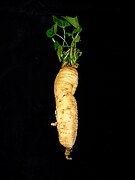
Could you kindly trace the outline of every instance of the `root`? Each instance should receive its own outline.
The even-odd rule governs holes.
[[[72,148],[66,148],[65,151],[65,156],[67,160],[72,160],[72,156],[71,158],[70,154],[72,152]]]
[[[57,122],[53,122],[55,123],[51,123],[51,126],[57,126]]]

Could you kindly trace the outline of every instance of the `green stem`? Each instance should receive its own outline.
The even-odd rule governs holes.
[[[68,43],[67,43],[63,37],[58,34],[54,34],[63,40],[67,45],[69,47]]]
[[[66,59],[69,53],[70,49],[69,48],[66,52],[66,54],[64,58],[65,59]]]
[[[64,38],[63,45],[64,47],[64,42],[66,41],[65,38],[65,28],[63,28]]]

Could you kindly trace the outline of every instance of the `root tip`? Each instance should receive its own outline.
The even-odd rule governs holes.
[[[67,160],[72,160],[72,156],[71,158],[70,154],[72,150],[71,148],[66,148],[65,151],[65,156]]]

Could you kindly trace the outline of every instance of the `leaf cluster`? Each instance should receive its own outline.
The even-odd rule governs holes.
[[[78,61],[79,56],[83,55],[82,54],[82,53],[79,48],[78,49],[76,45],[80,40],[81,42],[80,35],[81,30],[82,32],[82,28],[79,24],[79,22],[77,16],[73,17],[67,16],[61,16],[61,18],[55,17],[57,16],[52,16],[53,21],[54,23],[51,28],[49,28],[46,32],[47,37],[52,39],[52,40],[54,44],[54,49],[56,50],[59,61],[61,62],[63,66],[67,65],[74,66],[78,66],[77,59]],[[60,28],[63,31],[59,31]],[[58,33],[61,32],[61,34]]]

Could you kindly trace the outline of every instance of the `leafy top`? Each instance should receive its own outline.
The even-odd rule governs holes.
[[[77,16],[73,17],[67,16],[61,16],[61,18],[55,17],[57,16],[52,16],[53,21],[54,23],[51,28],[46,31],[46,34],[48,38],[51,38],[54,44],[54,48],[57,52],[57,55],[59,60],[62,64],[62,66],[73,66],[77,68],[79,64],[77,63],[78,57],[82,55],[82,53],[79,48],[76,47],[76,43],[80,41],[80,35],[79,35],[82,30],[82,28],[79,24],[79,22]],[[62,35],[61,35],[58,33],[62,33]]]

